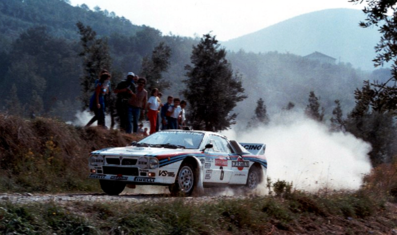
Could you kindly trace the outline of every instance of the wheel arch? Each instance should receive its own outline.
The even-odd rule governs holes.
[[[259,169],[261,180],[260,179],[261,183],[265,181],[263,180],[266,180],[266,168],[259,163],[258,162],[254,162],[256,163],[252,164],[248,172],[249,172],[254,168],[255,168]]]
[[[204,193],[203,182],[204,178],[203,167],[201,161],[195,156],[188,156],[183,160],[181,165],[183,165],[183,163],[188,163],[192,164],[194,172],[194,173],[197,178],[195,185],[195,188],[193,193],[196,195],[201,195]]]

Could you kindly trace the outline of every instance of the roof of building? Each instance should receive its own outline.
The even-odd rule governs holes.
[[[330,59],[337,60],[334,58],[319,52],[316,51],[308,55],[304,56],[305,58],[318,57],[322,57]]]

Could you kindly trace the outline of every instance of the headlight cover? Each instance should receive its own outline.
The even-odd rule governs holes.
[[[149,163],[149,165],[150,169],[154,169],[159,167],[159,163],[158,159],[153,157],[154,158],[150,158]]]
[[[91,157],[90,155],[89,161],[91,166],[96,166],[97,165],[96,162],[96,157],[92,155]]]
[[[101,155],[92,155],[90,158],[90,165],[93,166],[99,166],[103,165],[103,161],[104,157]]]

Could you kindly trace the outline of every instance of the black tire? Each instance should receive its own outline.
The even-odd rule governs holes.
[[[100,185],[102,189],[106,194],[111,195],[119,195],[124,189],[126,185],[126,183],[117,181],[114,181],[100,180]]]
[[[187,163],[182,163],[182,164],[179,170],[174,184],[169,186],[169,189],[171,193],[171,195],[176,196],[190,196],[192,193],[194,189],[196,182],[196,178],[194,168],[191,164]]]
[[[260,183],[262,183],[263,179],[262,171],[261,171],[260,167],[256,166],[252,166],[250,170],[249,171],[247,179],[246,188],[249,190],[253,190],[257,188]]]

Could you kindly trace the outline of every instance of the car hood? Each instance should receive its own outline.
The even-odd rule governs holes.
[[[163,155],[191,153],[196,153],[200,151],[196,149],[178,149],[164,148],[146,147],[142,147],[128,146],[126,147],[122,147],[108,148],[95,151],[92,152],[92,154],[97,155],[118,155],[116,156],[122,155],[133,156],[154,155]]]

